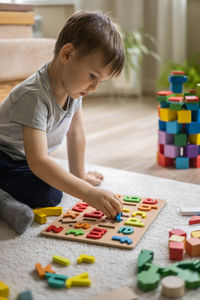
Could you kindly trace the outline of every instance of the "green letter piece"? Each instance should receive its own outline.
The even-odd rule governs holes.
[[[150,264],[147,265],[150,266],[149,269],[141,272],[137,275],[138,283],[138,288],[139,288],[144,291],[148,291],[156,289],[158,287],[161,276],[160,275],[158,272],[160,271],[161,267],[156,265]]]
[[[138,272],[142,272],[140,271],[144,270],[144,267],[146,263],[151,263],[153,259],[154,255],[154,252],[150,250],[141,250],[140,254],[139,254],[137,262]]]
[[[141,198],[132,196],[133,197],[129,196],[126,196],[122,199],[126,202],[128,202],[139,203],[141,200]]]
[[[69,230],[65,233],[68,234],[73,234],[77,236],[80,235],[84,235],[84,231],[81,229],[73,229]]]

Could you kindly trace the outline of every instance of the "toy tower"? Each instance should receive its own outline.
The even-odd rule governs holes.
[[[199,101],[200,91],[200,84],[197,85],[197,93],[194,89],[188,93],[183,93],[183,84],[187,81],[187,77],[183,71],[172,71],[170,76],[168,78],[170,85],[170,91],[159,91],[157,94],[157,101],[160,103],[158,107],[159,121],[158,144],[157,161],[159,165],[165,167],[174,166],[178,169],[186,169],[190,167],[200,168],[200,105]]]

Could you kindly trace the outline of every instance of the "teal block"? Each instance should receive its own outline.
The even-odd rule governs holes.
[[[32,294],[30,290],[25,290],[27,291],[20,292],[18,295],[18,296],[16,300],[33,300],[33,298]]]
[[[170,134],[174,134],[181,133],[182,131],[182,124],[181,124],[176,121],[168,121],[170,122],[166,122],[166,132]]]
[[[56,288],[63,288],[65,287],[65,283],[68,278],[69,277],[65,275],[61,275],[53,273],[47,273],[46,272],[45,277],[48,281],[48,285],[51,287]]]
[[[175,159],[176,165],[176,169],[188,169],[189,167],[189,158],[185,157],[178,157]]]

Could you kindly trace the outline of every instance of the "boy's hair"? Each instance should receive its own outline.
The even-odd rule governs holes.
[[[58,55],[62,47],[67,43],[72,43],[75,48],[78,52],[79,57],[90,54],[96,51],[101,51],[103,55],[104,61],[105,66],[109,65],[109,73],[111,77],[119,75],[123,69],[125,58],[123,43],[117,28],[108,16],[100,12],[88,12],[80,11],[73,14],[67,21],[64,25],[57,39],[54,51],[55,56]]]

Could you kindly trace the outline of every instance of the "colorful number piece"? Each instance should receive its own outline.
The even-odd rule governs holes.
[[[56,225],[52,225],[48,227],[46,231],[48,232],[53,231],[54,233],[58,233],[62,231],[64,228],[62,226],[58,227],[54,226]]]
[[[83,263],[94,263],[95,261],[95,257],[90,255],[82,254],[80,254],[79,258],[78,256],[77,262],[78,264]]]
[[[72,230],[68,230],[66,233],[67,235],[70,234],[74,234],[75,236],[84,235],[84,231],[81,229],[70,229]]]
[[[68,276],[57,274],[47,273],[46,272],[45,277],[47,280],[49,286],[55,288],[64,288],[65,286],[66,281],[69,277]]]
[[[122,199],[126,202],[139,203],[141,200],[141,198],[132,196],[126,196]]]
[[[91,284],[91,279],[89,277],[88,272],[83,272],[85,273],[82,273],[76,276],[68,278],[66,281],[66,286],[67,288],[71,288],[71,286],[90,286]]]
[[[53,255],[52,260],[55,262],[65,266],[69,266],[70,264],[70,260],[61,256],[55,255]]]
[[[35,266],[36,270],[38,274],[41,279],[45,277],[45,273],[55,273],[55,271],[53,271],[50,264],[43,268],[41,264],[40,263],[36,263]]]

